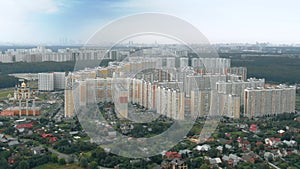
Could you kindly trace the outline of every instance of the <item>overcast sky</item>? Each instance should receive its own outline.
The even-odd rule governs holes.
[[[300,43],[300,0],[197,0],[189,0],[185,1],[181,0],[0,0],[0,42],[37,43],[57,43],[64,38],[84,42],[96,31],[106,24],[121,17],[144,12],[160,12],[176,16],[189,22],[198,28],[212,43],[226,42],[247,42],[251,43],[260,42],[283,43]]]

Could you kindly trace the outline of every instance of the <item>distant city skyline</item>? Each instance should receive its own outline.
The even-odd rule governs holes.
[[[176,16],[189,22],[199,29],[208,39],[212,43],[244,43],[267,42],[278,44],[300,44],[300,35],[297,30],[300,30],[300,13],[297,8],[300,4],[298,0],[289,0],[285,1],[269,0],[262,1],[256,0],[247,0],[243,1],[233,0],[224,1],[220,0],[203,1],[191,0],[186,2],[177,0],[169,1],[171,0],[163,1],[155,0],[151,1],[139,0],[119,0],[115,1],[105,0],[98,1],[92,0],[89,1],[81,0],[68,1],[64,0],[1,0],[0,5],[2,8],[0,12],[1,27],[0,28],[0,44],[10,43],[29,44],[74,44],[83,43],[95,32],[105,25],[121,17],[139,13],[150,12],[163,13]]]

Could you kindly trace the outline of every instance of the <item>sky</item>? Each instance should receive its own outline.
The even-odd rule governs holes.
[[[208,39],[212,43],[244,43],[267,42],[281,44],[285,43],[292,44],[300,44],[300,12],[299,8],[300,4],[300,0],[192,0],[121,0],[0,0],[0,43],[60,43],[68,41],[74,43],[83,43],[98,30],[105,25],[122,17],[140,13],[149,12],[163,13],[175,16],[185,20],[199,29]]]

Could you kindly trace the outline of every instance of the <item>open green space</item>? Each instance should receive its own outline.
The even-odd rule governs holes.
[[[82,169],[82,168],[75,164],[73,164],[61,165],[52,163],[48,163],[48,164],[43,165],[33,168],[34,169]]]
[[[0,90],[0,100],[6,99],[8,94],[11,94],[13,97],[14,91],[14,89],[12,88],[8,88],[10,89],[6,89]]]

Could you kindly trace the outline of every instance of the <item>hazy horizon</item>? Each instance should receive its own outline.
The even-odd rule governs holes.
[[[122,17],[140,13],[151,12],[169,14],[185,20],[193,25],[201,31],[208,39],[212,44],[219,43],[244,43],[269,42],[273,44],[300,44],[300,35],[298,31],[300,28],[300,14],[297,9],[300,4],[300,2],[295,0],[280,1],[268,0],[263,1],[255,0],[251,0],[242,1],[234,0],[224,1],[220,0],[204,1],[191,0],[186,2],[177,0],[173,1],[163,1],[155,0],[150,2],[142,0],[123,0],[111,1],[107,0],[95,1],[73,0],[75,1],[57,0],[41,0],[37,1],[31,0],[24,1],[20,0],[1,0],[0,4],[3,8],[0,12],[0,18],[2,22],[0,29],[0,44],[10,43],[27,44],[82,44],[94,33],[102,27]]]

